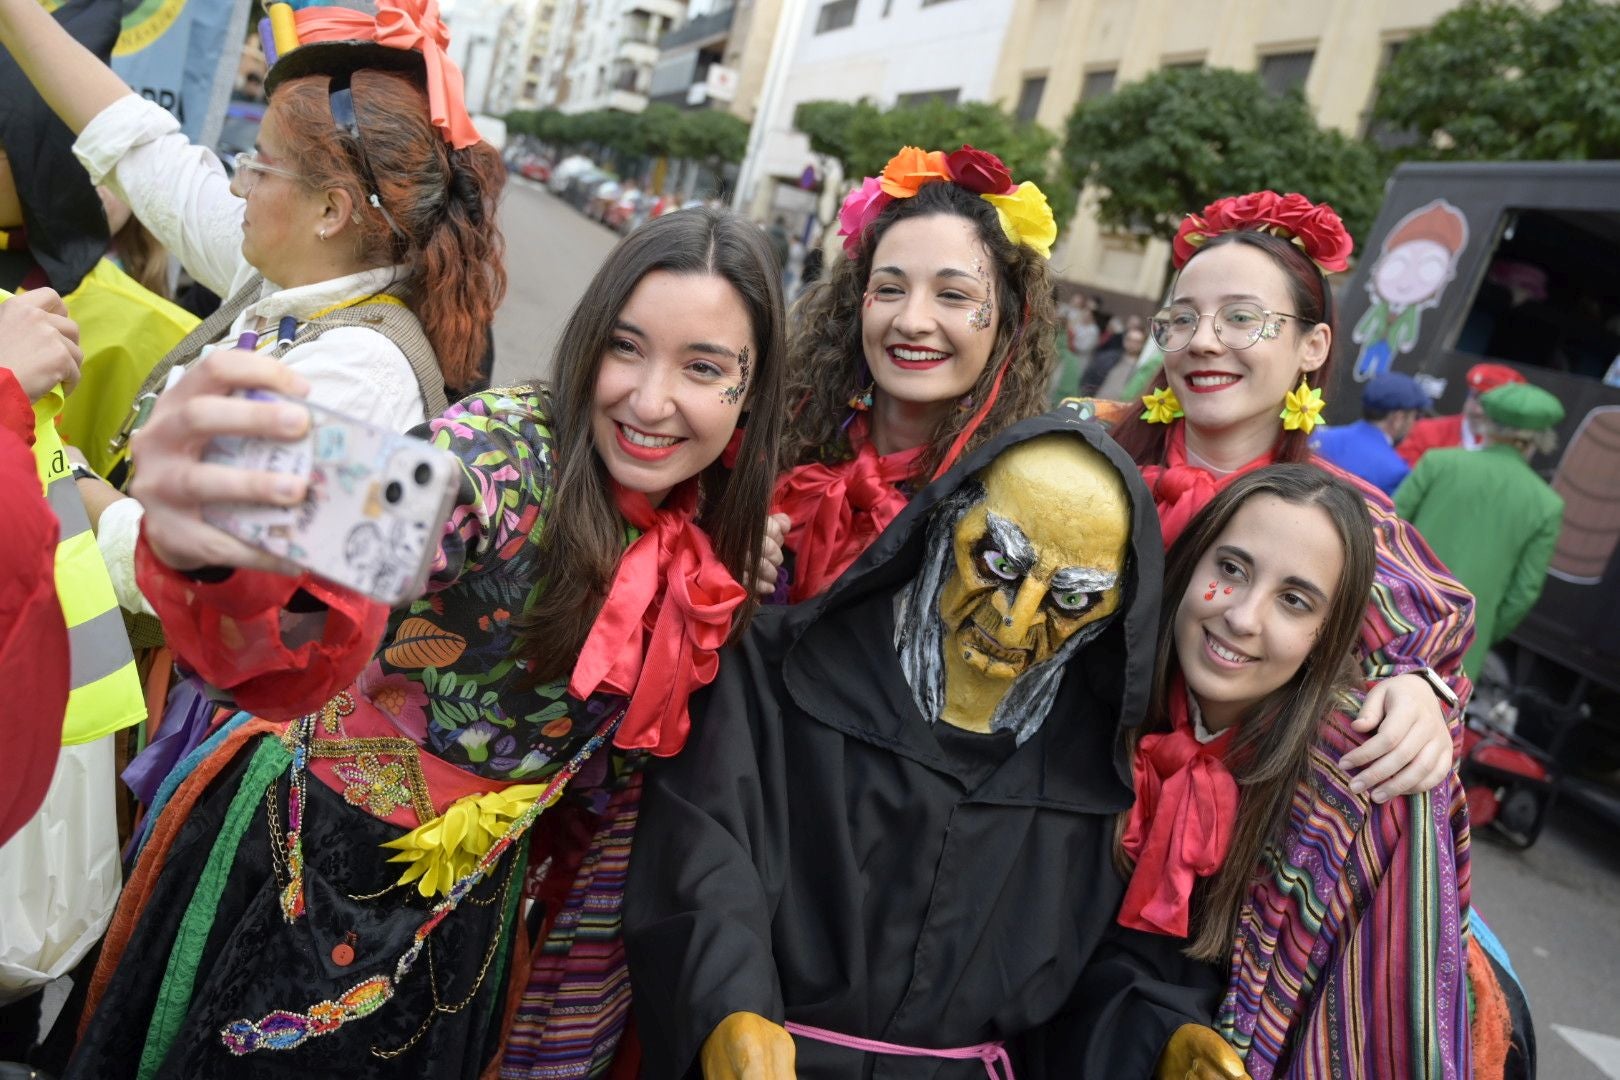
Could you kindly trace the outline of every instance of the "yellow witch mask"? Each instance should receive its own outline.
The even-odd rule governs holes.
[[[960,728],[987,732],[996,707],[1015,679],[1053,657],[1076,632],[1112,614],[1119,607],[1130,534],[1130,501],[1122,476],[1100,452],[1077,439],[1053,434],[1010,448],[980,474],[986,497],[956,524],[953,537],[955,571],[941,586],[939,606],[944,629],[945,705],[941,718]]]

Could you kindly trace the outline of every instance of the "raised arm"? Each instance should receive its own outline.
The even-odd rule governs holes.
[[[37,0],[0,0],[0,44],[10,53],[52,110],[77,135],[94,117],[113,102],[134,92],[106,65],[67,33]]]

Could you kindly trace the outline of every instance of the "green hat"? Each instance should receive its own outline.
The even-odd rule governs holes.
[[[1506,428],[1530,431],[1538,431],[1553,428],[1564,420],[1565,410],[1556,396],[1541,388],[1529,383],[1512,383],[1495,388],[1479,398],[1485,413],[1492,421]]]

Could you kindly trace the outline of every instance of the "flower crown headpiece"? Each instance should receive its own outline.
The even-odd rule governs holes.
[[[1025,245],[1047,258],[1057,237],[1056,223],[1045,195],[1033,181],[1014,184],[1009,170],[997,156],[967,145],[950,154],[904,146],[886,165],[879,177],[869,177],[845,199],[839,214],[845,252],[852,258],[858,256],[865,230],[893,200],[913,197],[925,184],[942,181],[954,183],[981,196],[995,208],[1004,232],[1013,243]]]
[[[1265,232],[1290,241],[1301,249],[1325,274],[1346,270],[1354,241],[1335,211],[1327,204],[1315,204],[1298,192],[1283,195],[1267,190],[1245,195],[1225,197],[1206,206],[1201,214],[1189,214],[1182,222],[1173,241],[1173,264],[1179,270],[1205,242],[1224,233],[1243,230]]]

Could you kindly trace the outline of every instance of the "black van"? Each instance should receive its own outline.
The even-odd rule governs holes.
[[[1357,418],[1362,382],[1383,370],[1405,371],[1428,385],[1440,413],[1460,412],[1468,368],[1484,360],[1506,363],[1560,398],[1567,412],[1556,452],[1532,462],[1566,501],[1563,531],[1538,605],[1511,636],[1512,680],[1550,696],[1572,720],[1584,703],[1593,721],[1585,737],[1600,736],[1583,758],[1606,771],[1620,767],[1620,162],[1411,164],[1397,168],[1355,271],[1339,298],[1340,374],[1328,393],[1330,419],[1341,423]]]

